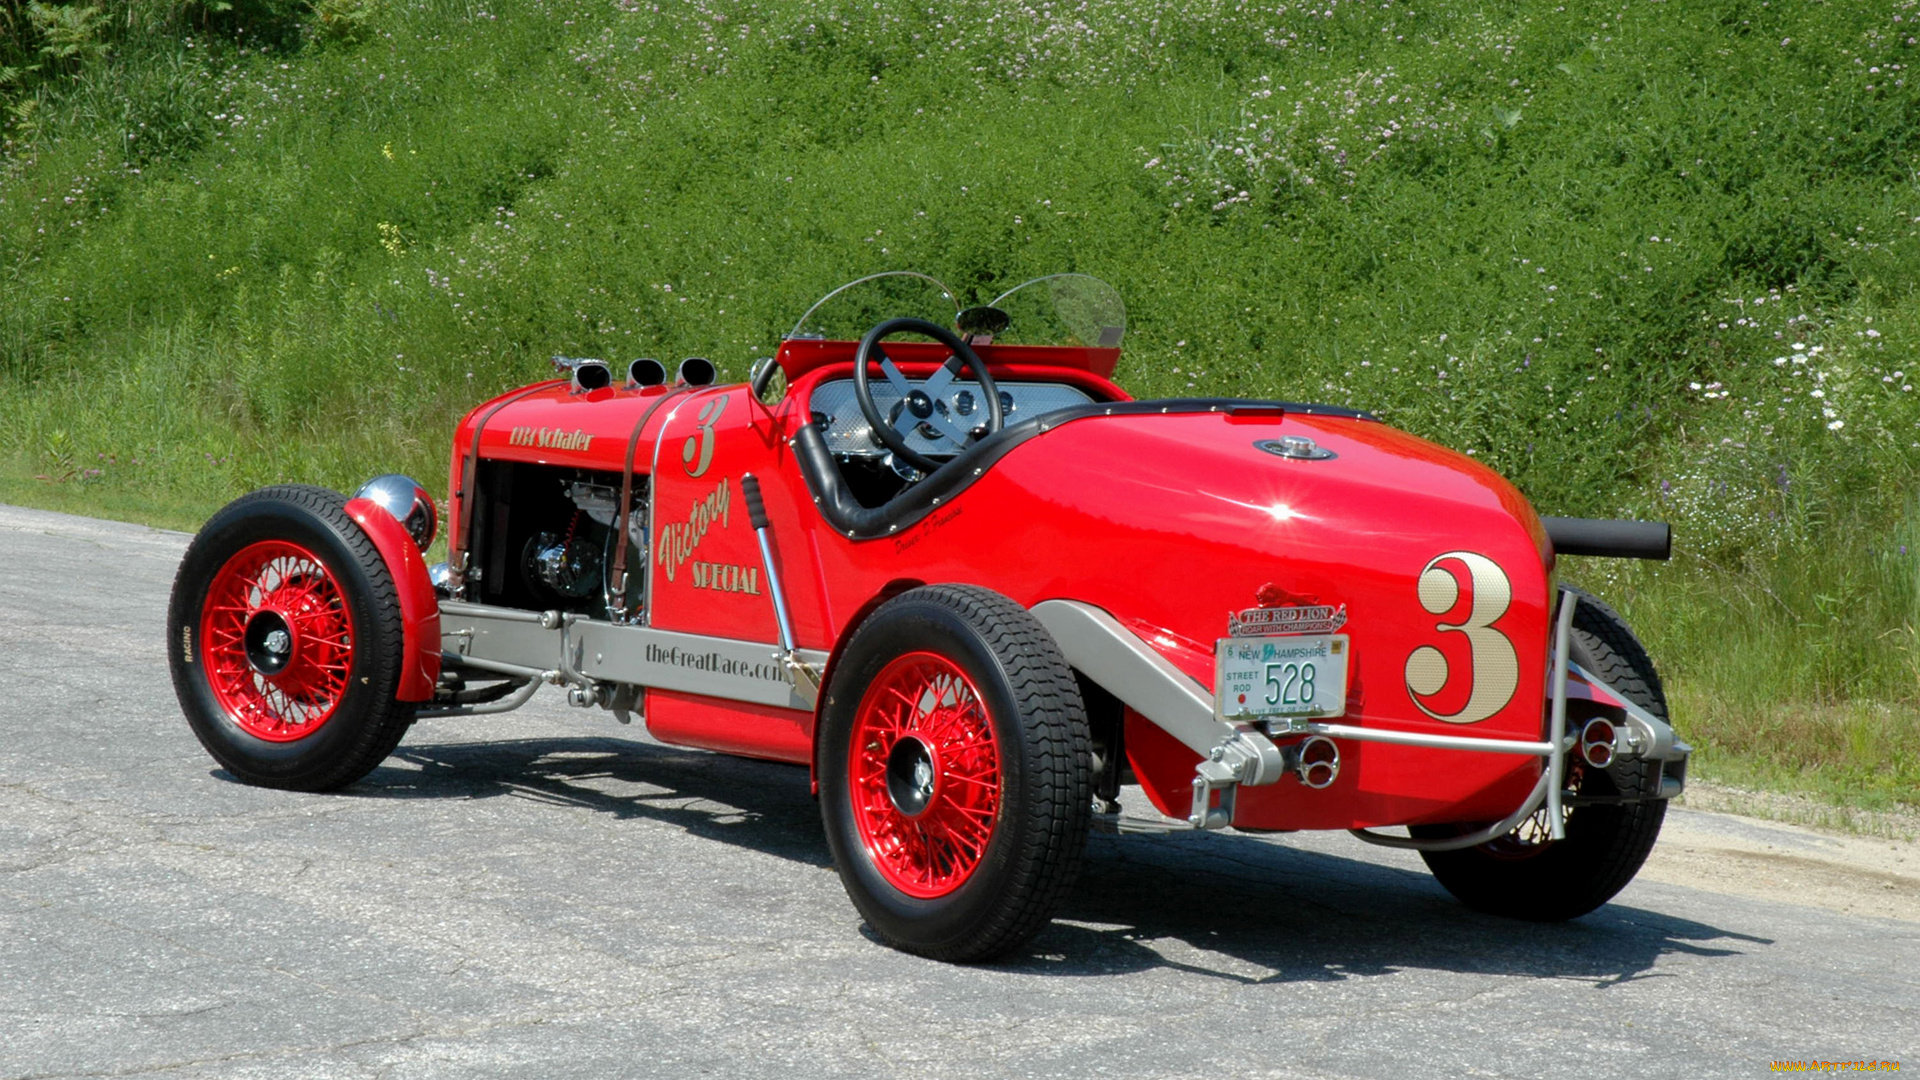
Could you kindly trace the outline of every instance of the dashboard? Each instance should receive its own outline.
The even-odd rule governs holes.
[[[889,452],[872,438],[870,425],[856,401],[853,381],[849,378],[826,381],[815,388],[811,398],[812,420],[821,430],[830,452],[837,458],[882,458]],[[1064,383],[1002,381],[998,384],[1005,424],[1009,426],[1053,411],[1093,403],[1094,399],[1081,389]],[[954,380],[934,402],[935,411],[969,425],[984,422],[988,413],[978,382]],[[943,457],[956,453],[960,449],[925,424],[915,426],[906,438],[910,448],[925,455]],[[876,380],[870,385],[875,403],[885,415],[895,416],[903,400],[891,385]],[[924,386],[925,380],[907,380],[914,389]]]

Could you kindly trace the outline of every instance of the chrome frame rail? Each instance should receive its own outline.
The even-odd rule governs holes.
[[[1349,830],[1367,842],[1396,847],[1436,850],[1472,846],[1507,832],[1546,803],[1550,810],[1552,838],[1565,838],[1560,794],[1570,745],[1566,732],[1566,686],[1570,662],[1571,628],[1578,596],[1560,589],[1550,675],[1552,698],[1547,741],[1532,741],[1380,730],[1345,724],[1304,721],[1271,724],[1263,733],[1250,725],[1229,725],[1215,717],[1212,695],[1102,609],[1076,601],[1048,600],[1031,608],[1061,648],[1069,664],[1203,758],[1194,779],[1194,799],[1203,809],[1190,815],[1189,825],[1209,830],[1230,823],[1229,794],[1235,786],[1274,783],[1285,773],[1283,755],[1271,740],[1277,736],[1303,735],[1464,751],[1528,755],[1547,759],[1543,777],[1518,811],[1499,824],[1466,837],[1430,841]],[[1209,805],[1213,792],[1222,792],[1222,807]]]
[[[686,693],[811,712],[818,689],[795,670],[819,671],[826,662],[826,652],[802,648],[790,654],[778,644],[664,630],[648,626],[616,624],[561,611],[533,611],[447,600],[441,602],[443,662],[568,687],[569,704],[615,707],[620,685]]]

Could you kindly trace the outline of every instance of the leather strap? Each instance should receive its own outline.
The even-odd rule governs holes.
[[[461,571],[464,585],[463,558],[468,552],[471,537],[472,513],[470,494],[474,490],[481,448],[482,434],[488,422],[505,407],[536,392],[570,384],[570,380],[562,379],[543,382],[522,389],[502,399],[484,414],[475,424],[468,457],[462,472],[459,489],[453,494],[460,506],[460,520],[454,523],[449,548],[449,565]]]
[[[631,512],[635,458],[643,432],[655,413],[671,399],[697,389],[691,386],[684,386],[670,391],[658,398],[641,416],[631,433],[622,479],[621,492],[614,524],[617,535],[614,557],[611,568],[612,580],[618,583],[614,597],[619,607],[618,616],[624,616],[627,605],[627,584],[625,578],[629,544],[628,518]]]

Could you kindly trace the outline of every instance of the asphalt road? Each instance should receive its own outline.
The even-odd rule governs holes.
[[[1056,925],[1010,963],[955,967],[899,955],[870,939],[832,872],[804,771],[670,748],[551,699],[504,718],[422,722],[387,764],[342,794],[300,796],[233,783],[199,748],[177,710],[161,649],[165,600],[185,536],[0,506],[0,1076],[780,1077],[1761,1076],[1775,1059],[1890,1059],[1920,1067],[1920,922],[1840,914],[1747,887],[1745,895],[1642,878],[1602,911],[1567,925],[1534,926],[1478,916],[1452,902],[1411,855],[1368,848],[1343,835],[1096,835],[1080,887]],[[1676,811],[1696,828],[1768,836],[1763,825]]]

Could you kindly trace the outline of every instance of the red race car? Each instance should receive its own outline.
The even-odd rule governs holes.
[[[378,477],[350,499],[317,487],[274,486],[220,511],[190,544],[172,594],[168,631],[173,680],[189,723],[212,757],[244,782],[304,790],[334,789],[362,777],[391,752],[415,717],[500,713],[549,684],[666,742],[810,767],[830,847],[849,895],[870,926],[898,948],[968,961],[1005,953],[1045,926],[1073,882],[1090,827],[1117,814],[1121,784],[1136,781],[1157,810],[1196,829],[1344,829],[1369,842],[1418,849],[1444,886],[1473,908],[1531,919],[1569,919],[1603,904],[1638,871],[1684,778],[1689,749],[1669,728],[1659,676],[1628,626],[1600,600],[1554,580],[1556,553],[1665,559],[1665,524],[1538,517],[1521,493],[1481,464],[1344,407],[1235,399],[1135,400],[1112,380],[1126,324],[1115,290],[1083,274],[1044,277],[966,310],[933,278],[902,272],[866,277],[827,294],[744,384],[715,385],[713,364],[556,359],[561,376],[496,397],[468,414],[453,438],[446,563],[426,565],[439,514],[422,485],[400,475]]]

